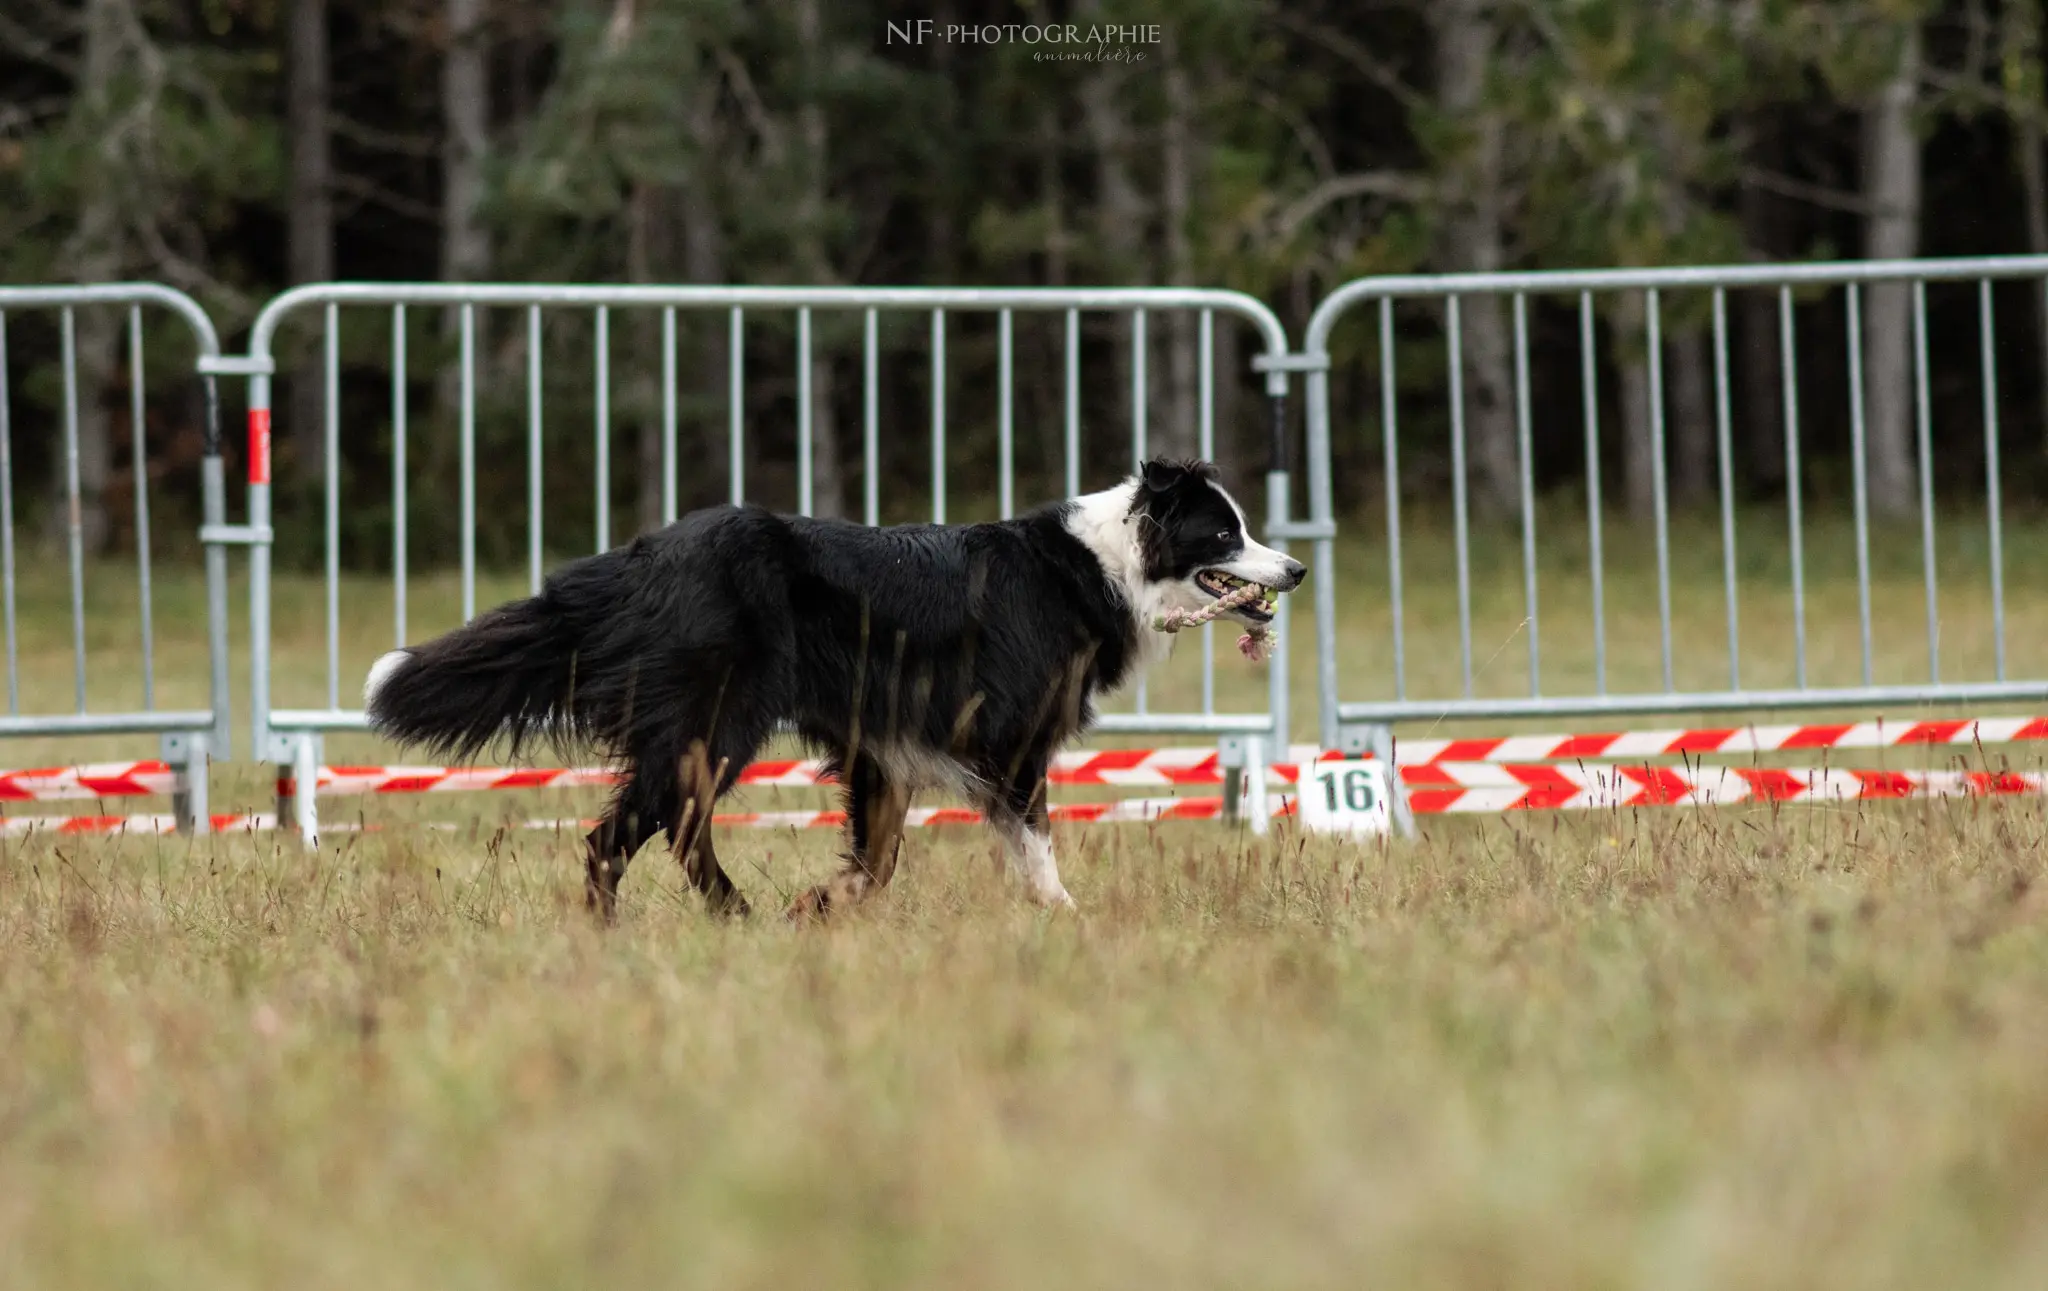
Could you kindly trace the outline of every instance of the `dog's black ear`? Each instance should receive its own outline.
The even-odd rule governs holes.
[[[1156,493],[1166,492],[1187,475],[1187,467],[1182,463],[1164,458],[1157,458],[1145,462],[1142,467],[1142,478],[1147,489]]]

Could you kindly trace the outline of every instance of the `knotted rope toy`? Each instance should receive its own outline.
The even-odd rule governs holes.
[[[1152,627],[1157,631],[1172,633],[1209,622],[1247,604],[1262,600],[1272,590],[1258,584],[1246,583],[1198,610],[1191,611],[1176,607],[1153,619]],[[1266,624],[1250,624],[1239,638],[1237,644],[1239,650],[1250,662],[1259,663],[1266,659],[1272,635]]]

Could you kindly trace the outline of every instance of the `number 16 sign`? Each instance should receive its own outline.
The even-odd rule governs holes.
[[[1327,758],[1304,767],[1298,790],[1298,811],[1303,826],[1311,831],[1366,836],[1386,835],[1391,831],[1386,766],[1377,760]]]

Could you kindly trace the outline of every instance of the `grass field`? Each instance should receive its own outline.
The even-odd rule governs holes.
[[[889,894],[828,929],[705,917],[664,855],[644,853],[625,882],[621,927],[601,934],[583,917],[573,839],[494,830],[361,834],[307,857],[272,838],[94,840],[46,836],[0,843],[0,1287],[327,1287],[810,1286],[2033,1287],[2048,1284],[2048,890],[2042,805],[2019,800],[1856,809],[1656,811],[1434,823],[1419,843],[1367,846],[1198,826],[1061,828],[1057,845],[1080,916],[1044,916],[1013,899],[977,833],[916,835]],[[68,707],[70,654],[59,581],[34,570],[24,585],[24,707]],[[758,907],[794,893],[832,865],[832,839],[759,832],[720,847]],[[1456,686],[1455,609],[1441,577],[1411,574],[1411,688]],[[318,584],[279,589],[288,703],[320,702],[325,651]],[[108,704],[134,675],[119,570],[95,570],[94,702]],[[1636,550],[1608,594],[1617,669],[1655,662],[1655,611]],[[1720,638],[1718,556],[1690,543],[1675,618],[1702,669]],[[1857,642],[1840,547],[1821,544],[1813,640],[1833,668]],[[2015,558],[2007,589],[2014,674],[2040,675],[2048,589]],[[1909,629],[1881,637],[1880,670],[1925,671],[1916,565],[1882,552],[1880,594],[1907,599]],[[343,697],[391,629],[368,581],[345,588]],[[1347,595],[1347,678],[1367,693],[1385,641],[1371,594]],[[1783,570],[1745,566],[1742,598],[1767,672]],[[1516,612],[1518,567],[1484,552],[1480,623]],[[1943,611],[1965,625],[1985,594],[1965,550],[1948,572]],[[192,703],[195,658],[159,644],[159,703]],[[1965,675],[1989,656],[1983,632],[1944,633],[1944,675]],[[1565,627],[1545,628],[1545,657],[1563,689],[1587,656]],[[1546,605],[1583,604],[1568,552],[1546,551]],[[445,625],[449,582],[416,586],[419,632]],[[190,587],[167,573],[159,638],[197,607]],[[1225,650],[1223,706],[1256,693],[1260,677]],[[64,761],[98,745],[21,743],[9,761]],[[236,772],[225,791],[258,805],[257,772]],[[2047,536],[2016,525],[2008,551]],[[334,760],[381,751],[336,741]]]

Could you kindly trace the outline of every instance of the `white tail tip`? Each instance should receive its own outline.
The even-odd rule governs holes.
[[[376,695],[391,675],[409,656],[409,652],[402,650],[394,650],[383,655],[373,664],[367,675],[363,691],[364,706],[366,710],[374,706]]]

